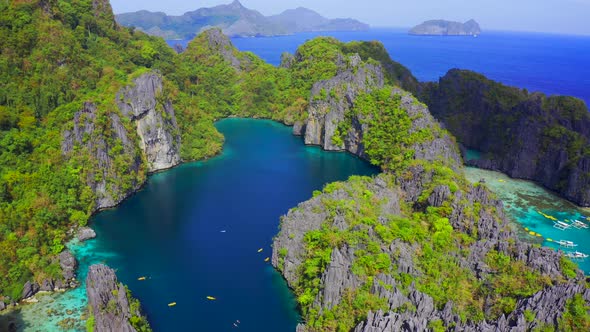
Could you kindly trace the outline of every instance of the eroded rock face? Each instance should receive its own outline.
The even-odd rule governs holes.
[[[407,290],[389,275],[381,273],[374,278],[370,292],[387,300],[388,310],[368,313],[366,320],[356,325],[354,332],[427,331],[432,320],[441,320],[445,326],[454,326],[457,331],[527,331],[545,324],[556,324],[565,310],[565,303],[579,293],[590,303],[590,291],[584,285],[584,275],[578,270],[578,276],[561,284],[556,284],[518,302],[515,311],[494,321],[476,323],[463,321],[453,310],[454,303],[448,302],[441,311],[435,306],[432,297],[417,290],[412,283]],[[526,266],[540,272],[553,280],[563,280],[560,264],[562,254],[549,249],[519,242],[503,212],[502,202],[497,200],[482,186],[472,186],[466,191],[459,190],[454,193],[445,185],[435,186],[427,200],[430,206],[440,206],[443,201],[449,202],[452,210],[448,221],[455,230],[476,236],[476,241],[468,247],[469,256],[455,256],[461,267],[470,270],[480,280],[490,277],[493,272],[486,264],[486,256],[492,249],[524,262]],[[345,184],[343,189],[321,194],[298,206],[281,219],[281,230],[274,240],[273,247],[272,263],[283,275],[292,288],[298,284],[298,271],[306,255],[303,239],[306,232],[321,229],[323,223],[341,230],[352,230],[348,220],[337,212],[336,216],[328,212],[325,201],[352,199]],[[352,270],[356,250],[364,249],[345,244],[341,247],[333,247],[330,261],[321,276],[320,290],[312,306],[322,312],[340,303],[347,290],[354,290],[362,285]],[[413,175],[391,181],[391,175],[380,174],[367,184],[367,190],[376,195],[384,216],[400,215],[400,203],[414,204],[432,177],[431,173],[420,166],[408,169]],[[398,273],[405,273],[417,279],[421,274],[414,257],[420,246],[397,239],[382,251],[388,254]],[[483,207],[478,215],[468,215],[464,212],[476,204]],[[533,323],[525,319],[525,310],[533,312],[537,318]],[[306,326],[300,325],[297,331],[307,331]],[[368,237],[376,237],[372,230],[368,230]],[[404,310],[409,306],[417,310]],[[488,211],[498,211],[494,216]],[[379,217],[379,221],[388,219]]]
[[[233,45],[228,37],[223,33],[221,29],[216,28],[212,28],[204,32],[207,38],[209,47],[213,50],[217,52],[222,56],[224,60],[231,64],[231,66],[238,70],[240,70],[243,64],[237,57],[235,53],[236,51]]]
[[[132,316],[130,310],[125,288],[123,284],[118,282],[115,272],[107,266],[98,264],[90,266],[86,280],[88,301],[95,320],[95,327],[94,331],[99,332],[115,331],[126,332],[132,332],[136,331],[131,325],[128,320]]]
[[[5,308],[6,310],[6,306],[4,302],[2,301],[0,301],[0,311],[4,310]]]
[[[76,278],[76,270],[78,266],[77,260],[69,250],[65,250],[58,257],[60,265],[62,269],[62,275],[65,280],[70,280]]]
[[[331,79],[315,83],[312,88],[308,111],[308,118],[304,123],[296,122],[293,128],[293,134],[304,136],[305,144],[321,146],[324,150],[337,151],[347,151],[367,160],[363,139],[370,129],[365,115],[353,111],[356,99],[361,93],[367,93],[384,87],[384,74],[381,65],[363,63],[357,54],[346,57],[341,56],[337,61],[338,73]],[[450,136],[443,133],[424,143],[416,143],[412,148],[415,153],[415,158],[431,161],[442,160],[453,167],[458,167],[461,163],[460,153]],[[400,97],[400,107],[407,112],[408,116],[413,119],[410,133],[425,129],[438,133],[439,123],[434,119],[425,105],[419,102],[409,93],[397,88],[392,88],[391,95]],[[346,133],[338,133],[339,125],[345,121],[349,121],[350,125]]]
[[[36,283],[29,281],[25,283],[21,297],[23,299],[27,299],[35,295],[40,289],[39,285]]]
[[[362,135],[367,129],[367,125],[362,123],[361,119],[354,115],[352,122],[352,127],[341,145],[334,141],[333,137],[340,122],[345,121],[345,114],[353,109],[354,101],[359,94],[383,87],[384,83],[383,72],[380,65],[364,64],[358,55],[353,55],[345,58],[341,56],[337,64],[339,68],[336,76],[331,79],[315,83],[312,88],[307,120],[305,124],[304,140],[305,144],[322,146],[324,150],[339,151],[345,150],[362,157],[366,156],[362,142]]]
[[[159,101],[158,97],[162,94],[163,84],[161,76],[155,72],[144,74],[134,80],[132,85],[125,88],[118,93],[117,102],[122,114],[132,120],[136,126],[140,140],[139,144],[145,155],[148,163],[148,171],[152,172],[173,167],[181,162],[179,153],[180,145],[180,136],[173,107],[169,101]]]
[[[137,175],[142,165],[141,155],[136,150],[135,145],[118,115],[114,113],[102,114],[94,104],[88,102],[84,104],[83,109],[75,114],[73,122],[73,128],[64,132],[62,144],[62,153],[69,158],[78,157],[82,153],[90,158],[92,166],[86,170],[87,177],[86,182],[96,196],[95,210],[98,210],[115,206],[142,184],[134,180],[127,184],[129,188],[123,188],[121,176],[126,174],[118,174],[115,168],[115,160],[119,154],[122,155],[128,167],[127,174]],[[122,150],[114,150],[116,145],[122,146]]]

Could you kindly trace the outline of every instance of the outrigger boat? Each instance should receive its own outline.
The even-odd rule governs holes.
[[[572,225],[566,223],[558,220],[556,221],[554,221],[554,226],[552,227],[556,228],[560,230],[564,230],[569,229]]]
[[[554,241],[561,246],[568,248],[572,248],[578,246],[574,242],[565,240]]]
[[[565,255],[567,257],[575,259],[584,259],[588,257],[588,255],[577,251],[573,251],[575,252],[566,252]]]
[[[574,220],[573,219],[572,224],[575,228],[581,229],[582,228],[586,229],[590,227],[589,226],[583,222],[582,222],[578,220]]]

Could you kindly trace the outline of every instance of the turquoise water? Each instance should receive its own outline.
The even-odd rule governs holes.
[[[509,216],[517,222],[519,235],[525,240],[535,242],[554,249],[569,252],[576,250],[590,255],[590,229],[578,229],[571,227],[565,230],[559,230],[553,227],[554,223],[539,212],[552,216],[562,221],[576,219],[584,221],[583,216],[590,216],[590,212],[586,209],[582,209],[535,184],[528,181],[512,179],[501,173],[469,167],[465,171],[466,178],[474,183],[484,179],[488,188],[494,192],[503,201]],[[582,260],[576,260],[579,266],[586,274],[590,274],[590,257]],[[561,247],[550,239],[556,241],[562,240],[571,241],[578,245],[574,249]],[[530,232],[539,233],[542,237],[530,235]],[[588,226],[590,222],[585,221]]]
[[[305,147],[300,137],[291,136],[291,128],[271,121],[244,119],[224,119],[215,125],[226,137],[223,154],[207,161],[185,164],[172,170],[152,175],[143,190],[114,209],[102,212],[92,219],[97,238],[84,244],[74,243],[70,245],[81,262],[79,277],[84,280],[88,264],[101,262],[117,270],[117,275],[139,299],[155,331],[234,331],[233,323],[240,319],[239,331],[293,331],[300,318],[292,294],[282,278],[265,259],[271,255],[272,238],[278,231],[280,216],[299,203],[310,198],[313,191],[330,182],[347,179],[351,174],[371,175],[379,171],[366,162],[346,153],[326,152],[317,147]],[[41,304],[24,306],[20,313],[26,331],[59,331],[57,323],[67,318],[80,319],[86,306],[85,289],[81,288],[62,294],[41,297]],[[83,330],[83,322],[77,322],[70,330]],[[215,296],[217,301],[207,301],[206,296]],[[47,318],[49,308],[57,313]],[[177,302],[176,307],[168,307],[169,302]],[[146,276],[148,280],[138,281],[139,276]]]

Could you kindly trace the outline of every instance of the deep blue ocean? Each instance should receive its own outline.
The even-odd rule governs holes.
[[[405,29],[373,29],[368,31],[350,32],[304,33],[288,36],[257,38],[232,38],[234,45],[240,50],[253,52],[269,63],[276,65],[280,64],[280,56],[283,51],[294,53],[298,46],[307,40],[322,35],[332,36],[342,41],[365,40],[377,40],[382,42],[394,60],[408,67],[420,81],[434,81],[453,68],[469,69],[484,74],[489,78],[509,85],[550,94],[572,95],[583,99],[590,105],[590,36],[580,36],[534,33],[486,31],[476,38],[468,37],[413,36],[407,34]],[[185,47],[188,41],[167,41],[172,45],[179,43]]]

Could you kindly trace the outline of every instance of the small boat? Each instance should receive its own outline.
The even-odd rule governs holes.
[[[506,181],[502,179],[499,179],[498,181],[503,183],[504,182]]]
[[[262,252],[263,250],[263,248],[260,248],[258,251],[258,253]]]
[[[235,327],[237,327],[239,326],[235,323],[233,323],[234,328]]]
[[[572,226],[568,224],[561,221],[555,221],[553,227],[558,229],[561,230],[565,230],[570,228]]]
[[[268,257],[267,258],[266,257],[264,261],[267,262],[271,259]]]
[[[219,232],[223,233],[226,233],[226,230],[222,230]]]
[[[581,229],[582,228],[586,229],[590,227],[586,224],[578,220],[574,220],[573,219],[572,224],[575,228]]]
[[[588,255],[577,251],[573,251],[575,252],[566,252],[565,255],[567,257],[575,259],[584,259],[588,257]]]
[[[561,246],[569,248],[572,248],[578,246],[574,242],[565,240],[560,240],[555,242],[557,243]]]
[[[138,278],[139,281],[143,281],[146,280],[146,277],[144,276]]]
[[[168,304],[169,307],[173,307],[176,306],[177,303],[176,302],[172,302]]]
[[[216,298],[212,296],[207,296],[206,298],[209,300],[216,300]]]

